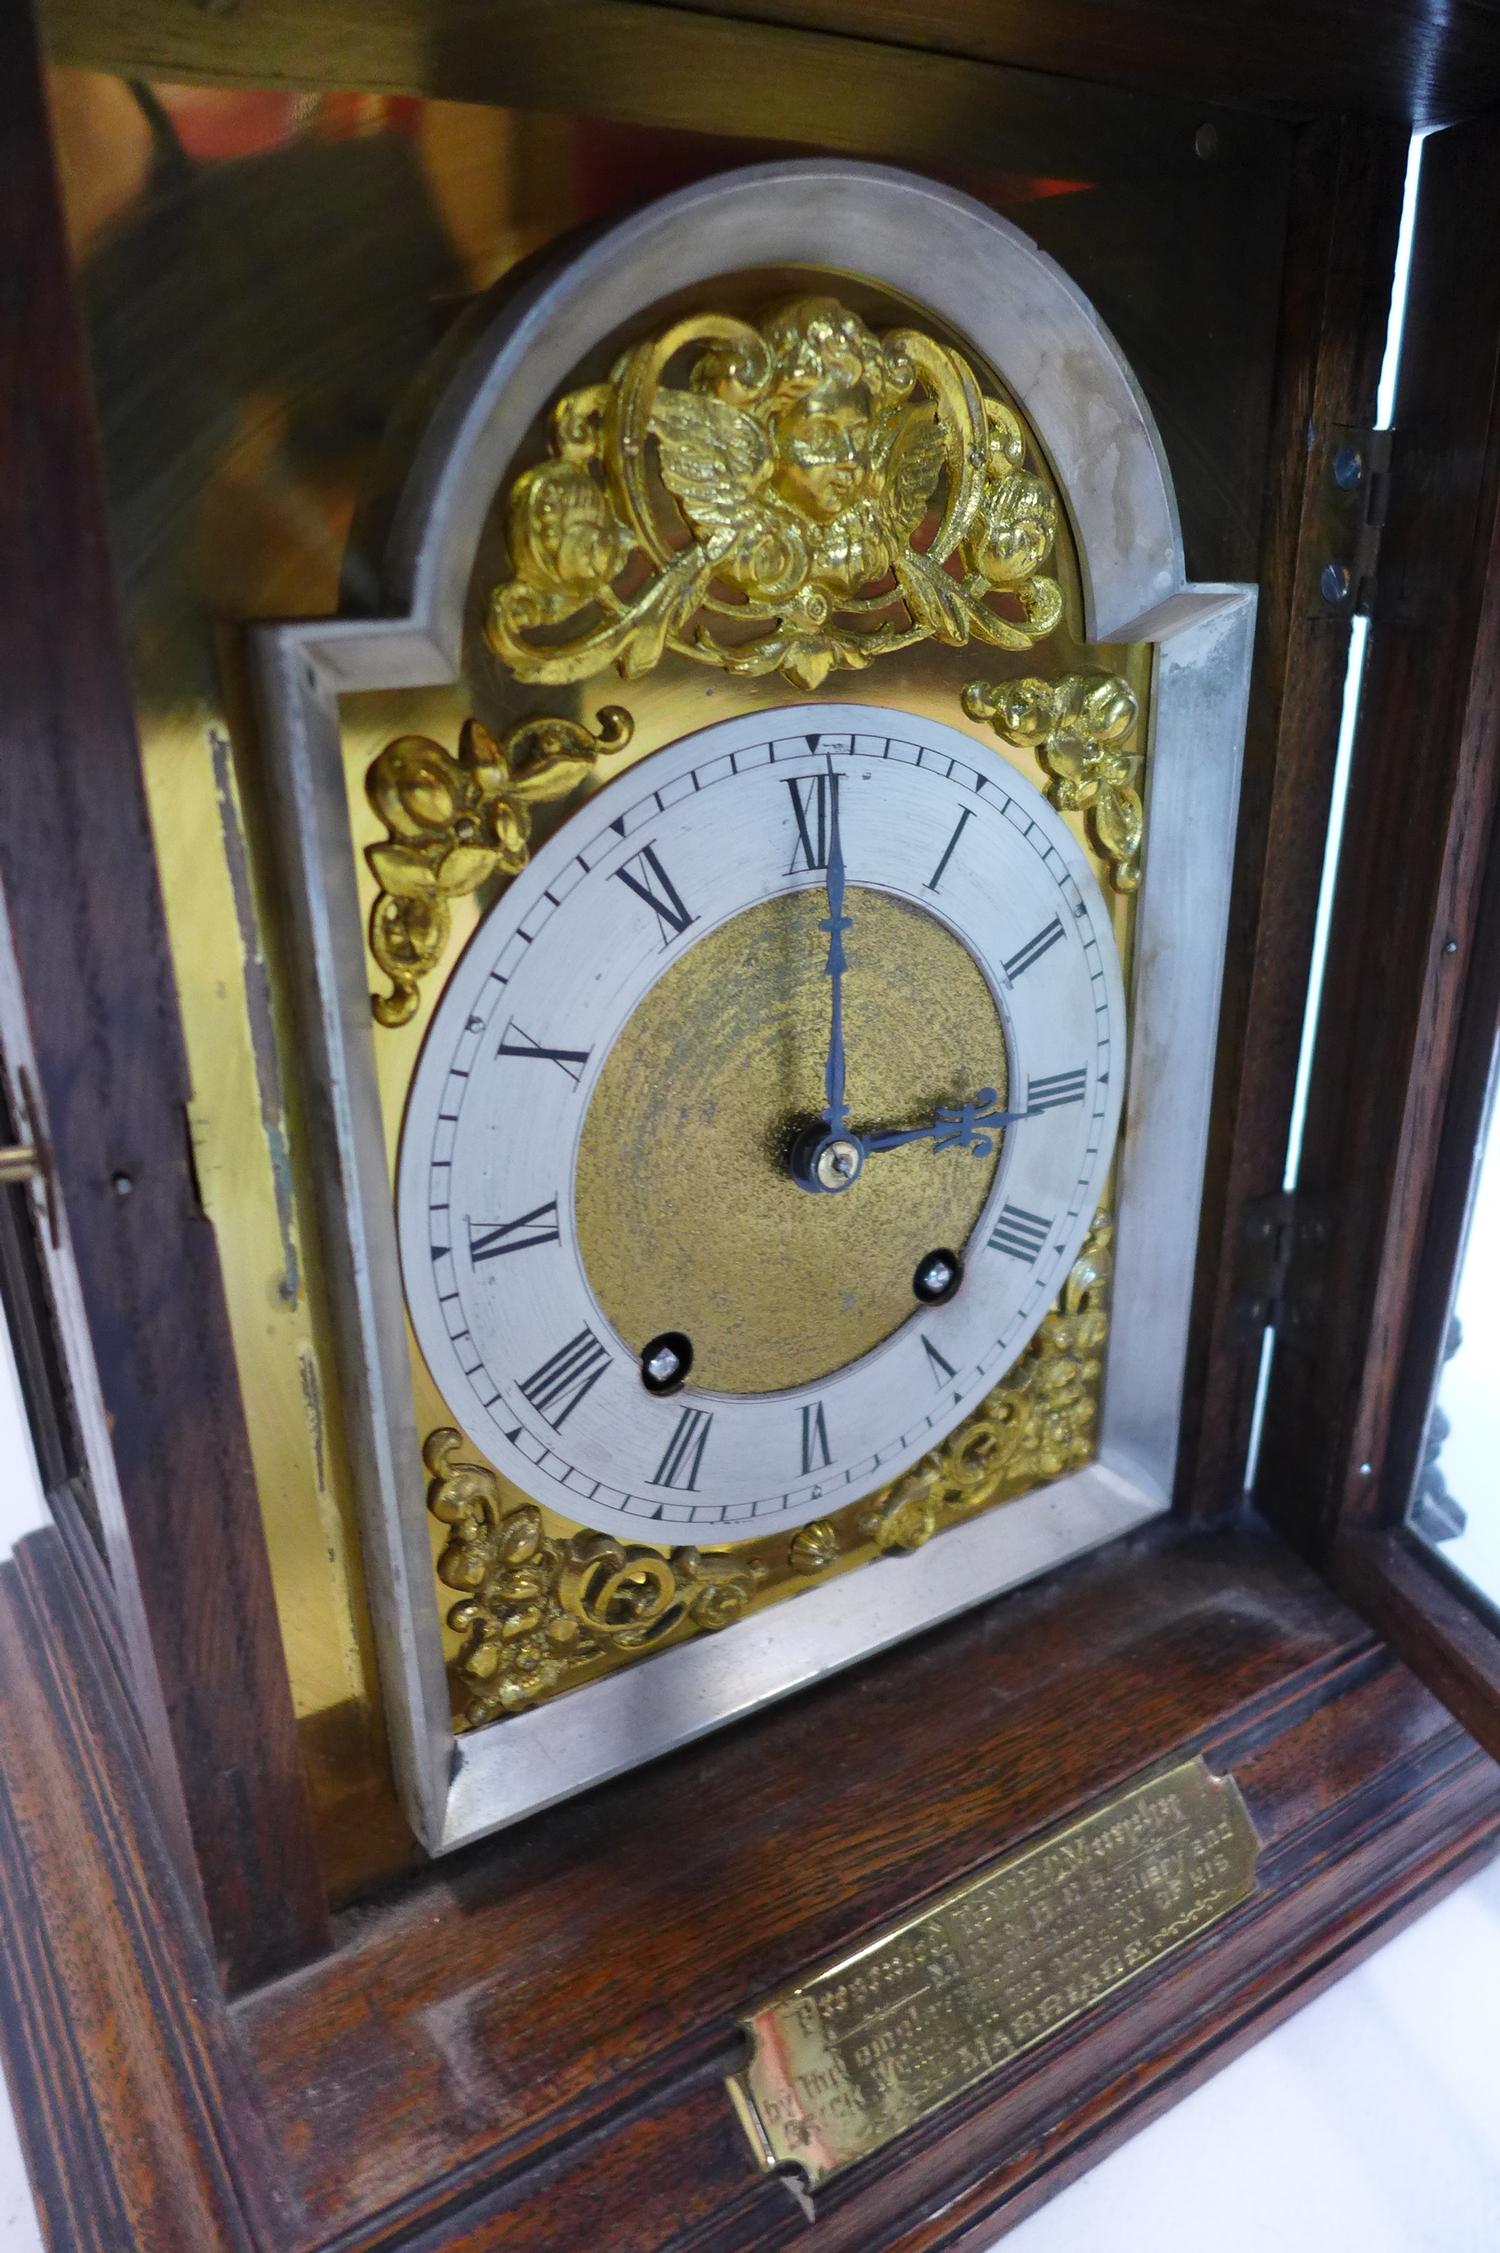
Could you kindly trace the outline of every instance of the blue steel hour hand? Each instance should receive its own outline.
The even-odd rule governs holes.
[[[972,1101],[939,1108],[933,1121],[911,1130],[879,1129],[867,1132],[860,1137],[866,1155],[888,1150],[930,1138],[935,1150],[960,1149],[984,1158],[992,1154],[998,1131],[1030,1115],[1025,1111],[995,1110],[998,1099],[995,1088],[982,1088]]]
[[[842,935],[852,927],[851,919],[844,915],[845,868],[840,835],[839,781],[828,761],[830,816],[826,878],[827,916],[818,927],[830,936],[825,971],[831,982],[831,1023],[825,1074],[825,1107],[822,1117],[828,1136],[839,1137],[846,1133],[849,1113],[845,1097],[846,1070],[842,1018],[842,980],[846,965]]]

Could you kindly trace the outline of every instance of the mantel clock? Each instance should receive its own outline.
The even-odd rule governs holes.
[[[1301,60],[1260,55],[1254,99],[1166,31],[1131,83],[958,13],[946,55],[887,46],[835,9],[582,5],[526,32],[401,5],[371,24],[327,0],[328,39],[237,13],[58,0],[49,129],[25,26],[0,35],[0,212],[45,212],[0,334],[19,413],[0,626],[15,741],[0,799],[5,1104],[0,1270],[53,1520],[1,1575],[0,1821],[32,1842],[38,1886],[0,1885],[37,1947],[4,2007],[14,2056],[67,2034],[100,2148],[49,2196],[67,2241],[319,2247],[980,2245],[1477,1859],[1500,1832],[1489,1629],[1432,1547],[1432,1404],[1500,983],[1482,850],[1495,810],[1479,737],[1491,651],[1492,432],[1500,283],[1453,341],[1444,224],[1500,187],[1491,129],[1456,124],[1429,143],[1395,438],[1375,427],[1408,138]],[[1368,639],[1365,698],[1334,782],[1354,636]],[[41,2174],[72,2099],[24,2110]],[[143,2111],[179,2157],[121,2159]],[[1441,820],[1411,822],[1412,731]]]

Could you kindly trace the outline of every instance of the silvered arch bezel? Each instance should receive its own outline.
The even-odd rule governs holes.
[[[289,890],[292,955],[302,981],[299,1035],[329,1291],[390,1741],[403,1807],[431,1852],[458,1846],[731,1720],[1167,1510],[1175,1461],[1228,904],[1254,606],[1251,588],[1188,586],[1169,473],[1156,431],[1126,363],[1083,295],[1018,229],[957,192],[885,167],[817,160],[753,168],[699,184],[637,213],[518,290],[504,290],[434,408],[397,505],[382,567],[384,613],[258,630],[252,655]],[[1148,762],[1149,824],[1131,1007],[1133,1053],[1116,1208],[1116,1277],[1098,1456],[1087,1468],[938,1537],[919,1552],[841,1579],[466,1737],[454,1736],[411,1387],[390,1177],[372,1050],[368,973],[337,702],[348,691],[442,686],[460,677],[466,598],[483,523],[519,446],[592,350],[668,296],[755,268],[861,275],[939,323],[995,370],[1038,437],[1067,510],[1079,554],[1088,640],[1157,644]]]

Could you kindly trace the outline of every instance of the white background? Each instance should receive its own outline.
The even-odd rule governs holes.
[[[1491,1598],[1500,1603],[1500,1509],[1495,1502],[1500,1445],[1500,1302],[1494,1283],[1500,1259],[1500,1137],[1492,1116],[1486,1150],[1469,1225],[1469,1237],[1454,1306],[1464,1342],[1442,1373],[1438,1398],[1453,1427],[1437,1459],[1452,1498],[1466,1511],[1468,1522],[1462,1534],[1442,1545],[1443,1554],[1464,1569]]]
[[[1354,2253],[1495,2253],[1500,2247],[1500,1870],[1497,1863],[1363,1966],[1005,2238],[1008,2253]],[[42,1520],[42,1506],[19,1408],[8,1341],[0,1343],[0,1552]],[[7,2253],[40,2253],[42,2244],[8,2107],[0,2088],[0,2244]]]

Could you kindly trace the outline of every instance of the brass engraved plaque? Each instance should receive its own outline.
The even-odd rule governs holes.
[[[1214,1776],[1199,1757],[1135,1787],[1084,1818],[956,1887],[917,1916],[774,1996],[743,2023],[755,2046],[750,2060],[727,2084],[761,2169],[798,2168],[812,2186],[875,2151],[1210,1925],[1253,1891],[1258,1840],[1233,1778]]]

